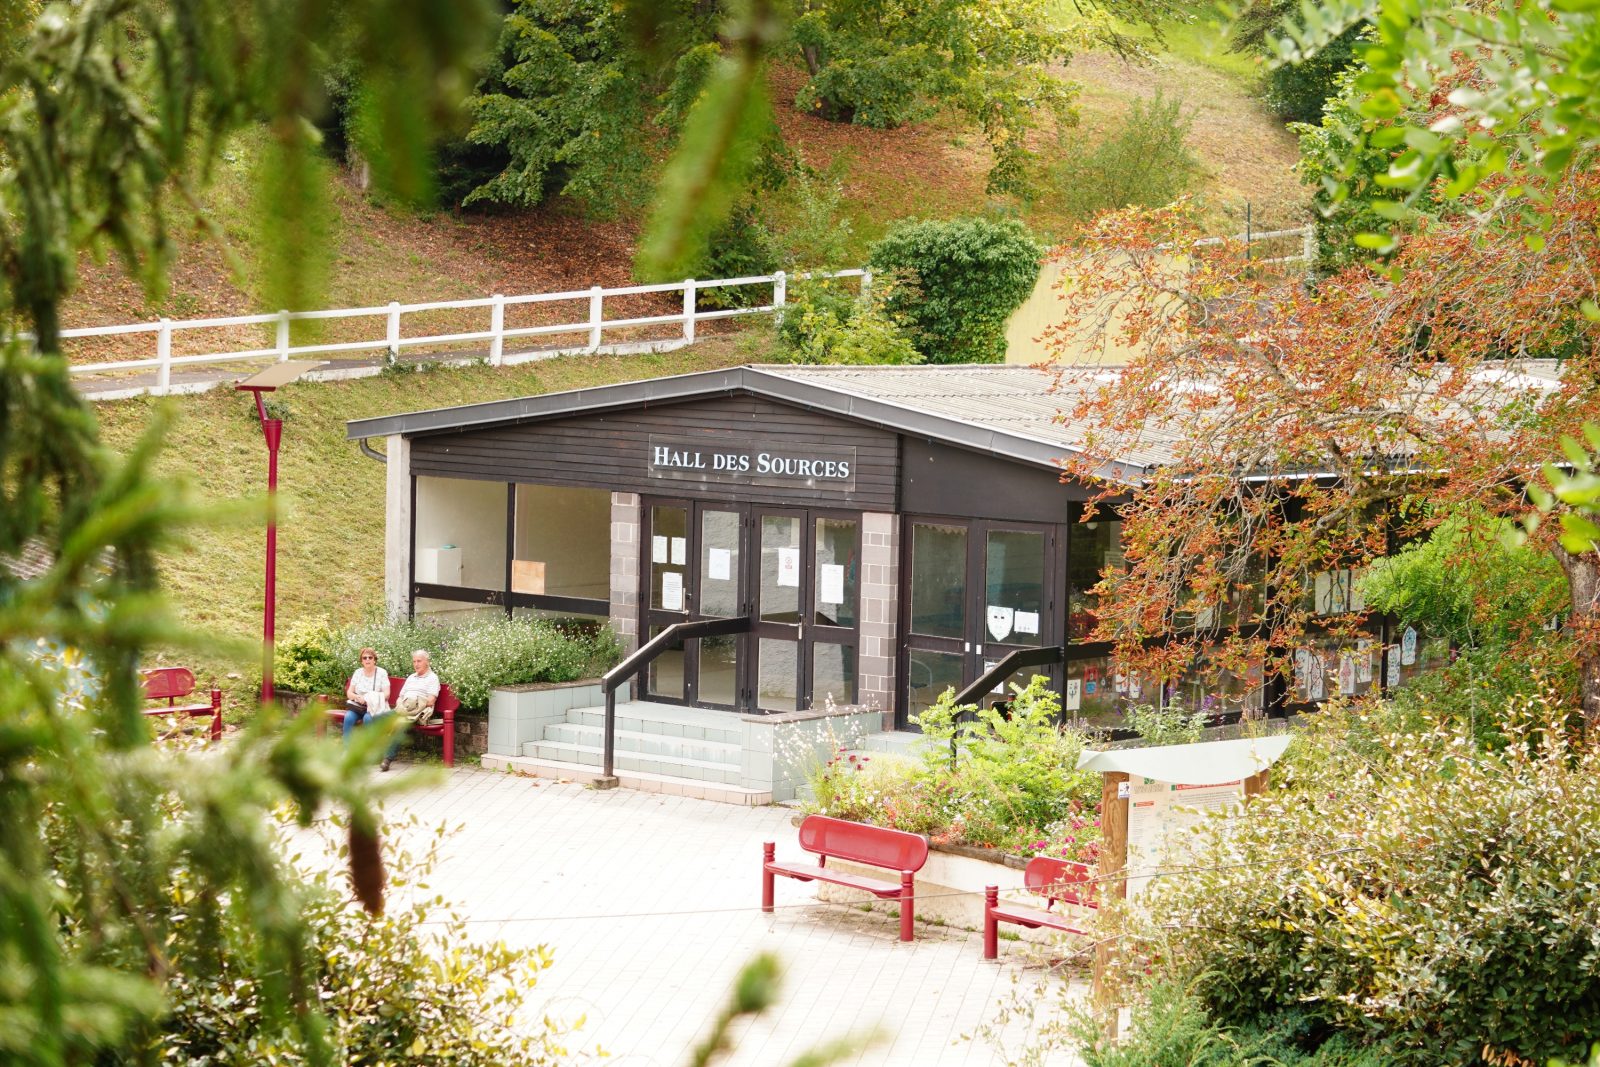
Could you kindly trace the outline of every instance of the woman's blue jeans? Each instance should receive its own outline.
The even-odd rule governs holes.
[[[351,709],[346,709],[342,730],[344,740],[347,744],[353,731],[357,726],[394,713],[393,711],[383,713],[379,715],[374,715],[368,712]],[[391,760],[395,757],[404,734],[398,734],[390,745],[384,757]]]

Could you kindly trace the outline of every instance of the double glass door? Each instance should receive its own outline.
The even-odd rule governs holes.
[[[855,702],[860,572],[859,517],[854,515],[678,500],[646,499],[642,550],[643,621],[650,637],[677,621],[750,617],[752,633],[694,640],[655,659],[644,686],[648,698],[732,709],[778,712],[802,710],[830,697],[841,704]]]
[[[985,521],[910,519],[906,521],[909,579],[903,586],[910,593],[905,612],[904,706],[909,719],[932,705],[948,687],[962,688],[1012,652],[1047,643],[1056,628],[1056,528],[1049,526]]]

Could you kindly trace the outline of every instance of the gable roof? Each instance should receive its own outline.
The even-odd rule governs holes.
[[[750,365],[513,399],[349,421],[346,434],[351,440],[390,435],[420,436],[569,417],[628,408],[657,406],[734,393],[747,394],[911,436],[935,441],[1017,462],[1057,470],[1061,458],[1077,450],[1082,428],[1062,420],[1061,411],[1073,405],[1073,394],[1059,390],[1055,373],[1031,367],[996,365],[846,366]],[[1106,478],[1132,481],[1169,455],[1158,439],[1103,471]]]

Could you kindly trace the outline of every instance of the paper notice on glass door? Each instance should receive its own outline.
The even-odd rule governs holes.
[[[777,586],[799,587],[799,571],[800,557],[798,547],[778,547],[777,552]]]
[[[1039,631],[1039,613],[1033,612],[1016,611],[1014,618],[1013,631],[1018,634],[1037,635]]]
[[[686,538],[674,537],[671,540],[671,564],[681,566],[686,564]]]
[[[726,581],[731,579],[731,549],[709,548],[707,559],[708,579],[720,581]]]
[[[670,611],[683,611],[683,585],[682,574],[677,572],[664,572],[662,576],[660,609]]]
[[[833,607],[842,605],[844,600],[844,565],[822,564],[819,569],[818,598],[822,605]]]
[[[1068,679],[1065,688],[1065,711],[1077,711],[1081,709],[1082,693],[1082,683],[1080,679]]]
[[[669,540],[667,536],[655,534],[652,538],[652,562],[658,564],[667,564],[669,557]]]

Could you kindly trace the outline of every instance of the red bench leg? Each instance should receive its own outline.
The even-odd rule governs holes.
[[[774,910],[774,875],[766,866],[775,860],[775,843],[766,841],[763,845],[762,891],[762,911],[770,913]]]
[[[909,942],[914,939],[913,925],[914,911],[914,873],[904,870],[901,874],[901,890],[899,899],[900,915],[900,941]]]
[[[996,886],[989,886],[985,888],[983,959],[994,960],[998,955],[997,932],[998,922],[994,915],[994,911],[998,903],[998,890]]]
[[[443,712],[444,721],[442,738],[443,742],[443,752],[444,762],[447,767],[454,767],[454,749],[455,745],[454,732],[455,711],[451,709]]]
[[[213,685],[210,696],[212,708],[210,732],[210,738],[213,743],[221,741],[223,730],[223,723],[221,706],[222,700],[221,690]]]

